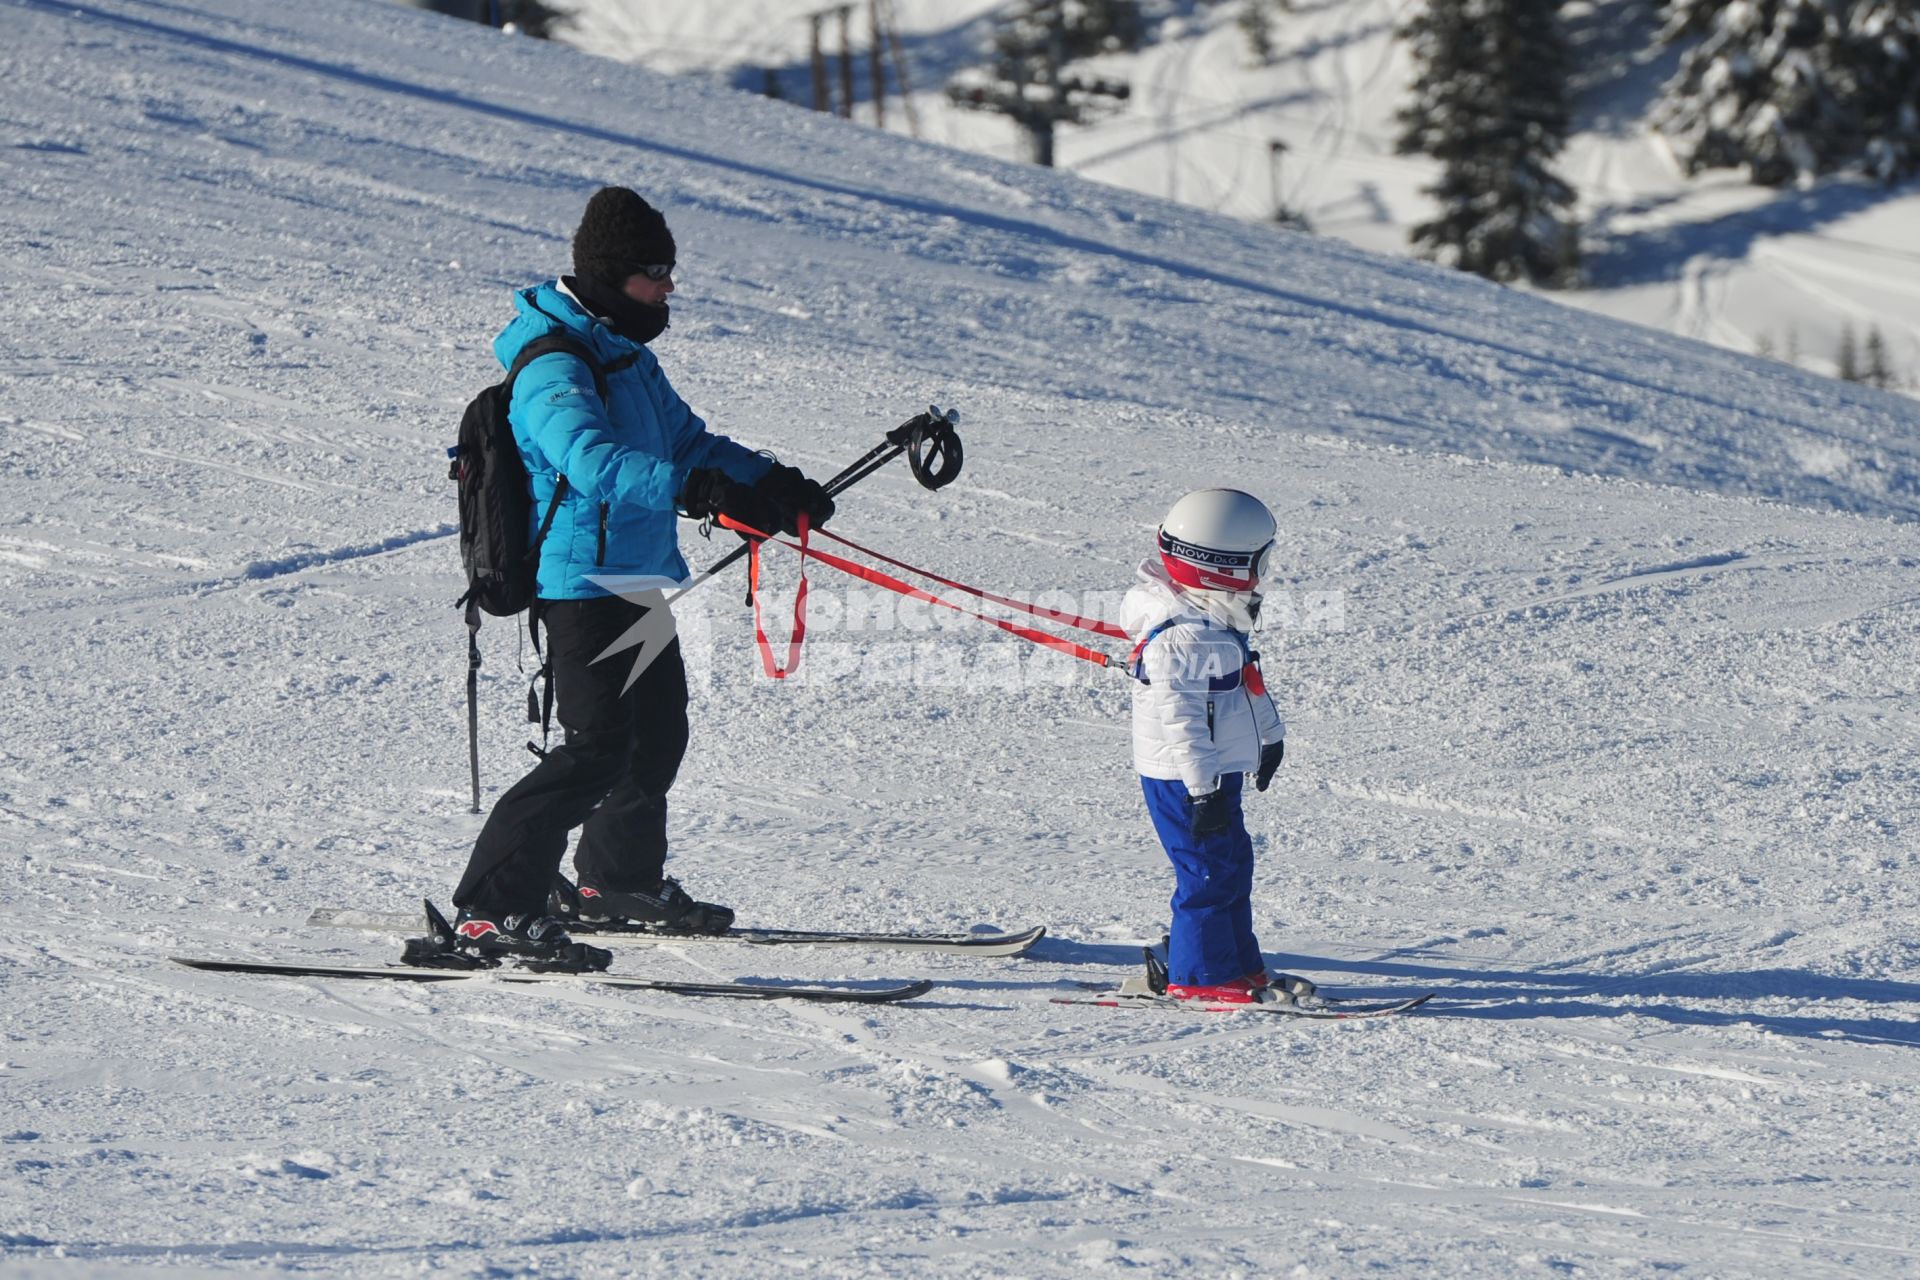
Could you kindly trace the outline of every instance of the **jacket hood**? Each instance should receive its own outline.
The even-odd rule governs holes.
[[[557,280],[516,291],[513,298],[516,315],[495,340],[494,351],[503,368],[509,367],[522,348],[536,339],[557,332],[565,332],[585,342],[606,364],[632,350],[634,346],[595,316]]]

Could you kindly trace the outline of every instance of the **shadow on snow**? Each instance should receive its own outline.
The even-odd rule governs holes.
[[[1659,972],[1636,975],[1557,971],[1550,968],[1494,970],[1399,960],[1360,960],[1278,952],[1269,959],[1278,968],[1312,975],[1334,994],[1347,994],[1328,974],[1393,980],[1393,984],[1368,991],[1383,998],[1438,991],[1425,1015],[1507,1021],[1532,1019],[1646,1017],[1683,1026],[1728,1027],[1749,1026],[1769,1033],[1807,1038],[1865,1040],[1920,1047],[1920,982],[1841,977],[1788,969],[1705,972]],[[1133,971],[1142,965],[1139,945],[1084,943],[1049,937],[1028,954],[1051,963],[1097,966]],[[1912,1005],[1914,1016],[1857,1016],[1808,1010],[1807,1004],[1830,1001]],[[1688,1002],[1733,1001],[1797,1001],[1792,1012],[1701,1007]]]

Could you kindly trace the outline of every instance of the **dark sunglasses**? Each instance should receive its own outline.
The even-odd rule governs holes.
[[[641,274],[651,281],[656,282],[663,282],[673,273],[676,264],[671,262],[663,264],[639,265],[631,268],[630,274]]]

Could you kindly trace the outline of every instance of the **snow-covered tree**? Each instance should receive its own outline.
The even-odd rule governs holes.
[[[1737,0],[1666,0],[1664,7],[1664,23],[1661,35],[1662,41],[1670,43],[1685,37],[1704,36],[1710,31],[1720,14]]]
[[[1567,90],[1571,60],[1556,0],[1431,0],[1403,31],[1418,66],[1411,103],[1400,112],[1399,152],[1431,155],[1445,166],[1438,184],[1426,190],[1442,205],[1439,217],[1414,228],[1411,238],[1437,260],[1501,281],[1524,279],[1551,286],[1570,286],[1578,280],[1578,229],[1567,213],[1576,198],[1573,189],[1549,167],[1564,145],[1569,125]]]
[[[1913,0],[1857,0],[1849,16],[1849,36],[1861,92],[1860,121],[1865,140],[1860,153],[1865,169],[1883,182],[1893,182],[1920,172],[1920,5]]]
[[[1920,6],[1913,0],[1670,0],[1664,36],[1670,40],[1698,37],[1665,90],[1654,120],[1692,172],[1711,167],[1745,167],[1755,182],[1775,186],[1839,169],[1858,168],[1890,182],[1920,170]]]

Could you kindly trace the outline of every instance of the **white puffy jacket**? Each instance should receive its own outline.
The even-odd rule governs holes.
[[[1285,726],[1249,654],[1244,631],[1222,619],[1231,617],[1214,592],[1191,592],[1171,581],[1157,557],[1144,561],[1122,605],[1122,623],[1137,645],[1165,623],[1139,653],[1133,697],[1133,735],[1135,768],[1142,776],[1182,782],[1196,796],[1217,790],[1220,774],[1255,771],[1263,745],[1283,740]]]

